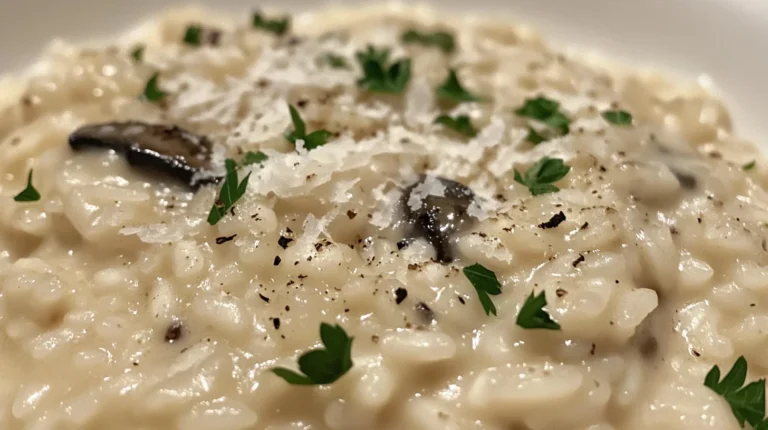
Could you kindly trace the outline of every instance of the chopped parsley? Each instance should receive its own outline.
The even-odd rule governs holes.
[[[631,114],[625,111],[621,110],[611,110],[601,113],[602,116],[606,121],[615,125],[632,125],[633,121],[633,118]]]
[[[203,30],[200,25],[191,25],[186,28],[186,30],[183,38],[183,42],[188,45],[195,46],[200,46],[202,42],[202,36]]]
[[[544,308],[547,305],[545,293],[543,290],[537,297],[532,291],[521,308],[516,321],[517,325],[526,329],[536,329],[561,330],[560,324],[552,320],[550,316]]]
[[[567,175],[570,170],[570,166],[565,165],[562,159],[554,158],[550,158],[545,156],[522,174],[516,168],[514,171],[514,178],[516,182],[526,186],[530,190],[531,194],[535,196],[559,191],[559,188],[552,184]]]
[[[335,382],[350,370],[353,365],[351,353],[353,337],[349,337],[341,326],[322,323],[320,327],[320,335],[324,348],[312,350],[301,355],[298,360],[299,369],[303,374],[281,367],[270,369],[274,373],[292,385],[316,385],[329,384]]]
[[[41,196],[37,190],[34,187],[32,183],[33,169],[30,169],[27,180],[27,184],[26,188],[19,193],[14,197],[14,201],[19,202],[31,202],[40,200]]]
[[[437,47],[447,54],[453,52],[455,48],[454,36],[450,33],[445,31],[436,31],[431,33],[425,32],[420,32],[415,29],[410,29],[401,34],[401,42],[408,44],[414,43],[429,46],[433,46]]]
[[[207,220],[210,225],[215,225],[220,221],[241,197],[245,194],[250,176],[250,172],[240,183],[238,177],[237,166],[234,160],[230,159],[225,159],[226,174],[224,182],[217,198],[210,212]]]
[[[445,81],[437,90],[438,97],[443,100],[456,103],[467,102],[476,102],[483,101],[482,97],[473,94],[466,90],[462,85],[455,70],[451,69],[448,76]]]
[[[747,362],[742,355],[736,361],[730,371],[721,381],[719,368],[716,364],[708,373],[705,378],[704,385],[723,397],[729,404],[734,415],[743,428],[746,422],[756,428],[766,426],[765,419],[765,378],[754,381],[742,387],[745,383],[747,372]]]
[[[326,64],[328,64],[331,68],[338,69],[344,69],[348,68],[348,64],[346,58],[342,56],[333,53],[329,52],[324,54],[322,58]]]
[[[527,99],[524,104],[514,112],[519,116],[536,120],[545,124],[562,135],[568,134],[570,130],[570,119],[559,110],[560,104],[556,101],[543,97],[535,97],[537,98]],[[531,128],[529,131],[528,139],[531,143],[538,144],[547,139],[547,137],[537,132]]]
[[[496,308],[489,295],[499,295],[501,292],[501,285],[494,272],[477,263],[463,269],[464,274],[476,290],[480,302],[487,315],[497,315]]]
[[[158,85],[159,73],[155,73],[148,81],[143,91],[142,98],[148,101],[153,102],[157,102],[163,100],[168,94],[160,89]]]
[[[257,152],[249,151],[244,156],[242,164],[245,165],[260,164],[269,159],[267,155],[260,151]]]
[[[144,55],[145,47],[144,45],[139,45],[131,52],[131,56],[134,60],[138,62],[142,62],[143,60]]]
[[[282,37],[290,28],[290,17],[286,17],[279,19],[267,19],[259,12],[255,12],[252,17],[252,26],[275,34]]]
[[[286,134],[285,136],[291,143],[296,144],[296,140],[303,140],[305,149],[310,150],[314,149],[327,143],[328,138],[331,137],[332,133],[323,129],[315,131],[307,135],[306,132],[306,126],[297,109],[293,105],[289,105],[289,109],[294,129],[292,132]]]
[[[451,117],[448,115],[439,115],[433,123],[442,125],[468,137],[475,137],[477,134],[477,130],[473,126],[468,115],[460,115],[456,117]]]
[[[742,168],[743,171],[748,171],[754,169],[754,168],[756,165],[756,160],[753,160],[743,165]]]
[[[411,71],[411,59],[401,59],[394,63],[388,66],[390,50],[385,47],[379,50],[369,44],[367,50],[357,52],[356,57],[362,68],[364,76],[357,81],[358,86],[371,92],[394,93],[401,93],[406,87],[410,79]]]

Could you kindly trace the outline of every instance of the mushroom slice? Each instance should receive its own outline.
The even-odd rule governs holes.
[[[197,135],[175,126],[151,124],[134,121],[130,122],[116,122],[86,125],[78,129],[69,136],[69,144],[73,150],[98,149],[110,149],[123,154],[130,165],[142,169],[163,173],[195,188],[203,183],[213,182],[215,178],[202,176],[209,169],[212,144],[206,137]]]
[[[448,263],[453,260],[451,245],[451,236],[471,220],[467,210],[474,199],[474,194],[471,189],[457,182],[439,177],[432,177],[424,176],[420,181],[405,189],[403,205],[405,215],[409,223],[413,226],[417,233],[426,237],[436,252],[437,261]]]

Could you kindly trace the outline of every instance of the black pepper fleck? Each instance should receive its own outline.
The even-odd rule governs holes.
[[[276,330],[277,330],[280,328],[281,322],[279,318],[273,318],[273,325]]]
[[[217,237],[215,240],[216,244],[219,245],[220,245],[233,240],[237,235],[238,234],[235,234],[231,236],[227,236]]]
[[[281,262],[281,258],[278,256],[276,256],[273,263],[275,265],[273,266],[278,266]]]
[[[356,212],[352,210],[348,210],[346,214],[350,220],[354,219],[357,215],[357,213]]]
[[[288,246],[293,240],[292,238],[288,238],[283,236],[280,236],[279,240],[278,238],[278,245],[284,249],[286,249]]]
[[[565,215],[561,210],[558,214],[553,215],[549,221],[543,223],[538,225],[538,228],[547,229],[555,228],[567,219]]]
[[[458,299],[461,304],[464,305],[466,303],[464,298],[463,297],[459,295],[460,296],[457,296]]]
[[[264,301],[267,303],[271,302],[269,298],[265,296],[260,293],[259,292],[259,297]]]
[[[404,239],[397,242],[397,246],[398,250],[402,250],[407,248],[409,246],[409,242],[408,241]]]
[[[398,305],[402,303],[407,297],[408,293],[406,289],[404,288],[397,288],[395,291],[395,301]]]
[[[166,331],[165,336],[165,342],[171,344],[180,339],[183,333],[183,325],[181,321],[175,320],[177,321],[172,322]]]
[[[585,257],[581,254],[579,254],[579,256],[572,264],[572,265],[574,268],[578,266],[581,263],[585,261]]]

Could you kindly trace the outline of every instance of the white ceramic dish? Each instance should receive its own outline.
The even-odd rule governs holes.
[[[709,76],[730,107],[739,133],[764,147],[768,146],[762,139],[768,135],[768,125],[763,116],[764,95],[768,93],[768,58],[763,50],[768,36],[768,2],[761,0],[475,0],[470,2],[459,0],[432,1],[438,7],[452,11],[467,11],[478,14],[509,15],[509,19],[538,26],[546,37],[562,44],[601,52],[625,62],[645,66],[653,66],[688,79]],[[48,42],[56,36],[71,40],[88,40],[109,36],[128,28],[159,9],[174,5],[192,3],[170,0],[98,1],[92,0],[10,0],[0,2],[0,40],[6,41],[0,47],[0,71],[18,70],[33,61]],[[203,4],[234,13],[247,11],[259,5],[245,0],[198,0]],[[321,7],[321,3],[308,0],[284,0],[267,5],[297,11]],[[344,0],[340,3],[359,3],[366,0]]]

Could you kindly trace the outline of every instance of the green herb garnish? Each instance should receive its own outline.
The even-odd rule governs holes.
[[[514,177],[515,181],[529,188],[531,194],[535,196],[559,191],[559,188],[552,184],[567,175],[570,170],[570,166],[565,165],[562,159],[550,158],[545,156],[522,174],[516,168],[514,171]]]
[[[538,97],[531,99],[527,99],[522,107],[518,108],[515,112],[519,116],[533,119],[542,122],[557,131],[561,135],[565,135],[569,133],[570,120],[559,110],[560,104],[556,101],[543,97]],[[532,134],[529,131],[529,138],[532,143],[537,144],[545,140],[545,136],[538,133]]]
[[[473,94],[466,90],[459,81],[458,76],[455,70],[451,69],[448,76],[445,81],[437,90],[438,97],[443,100],[456,103],[467,102],[477,102],[485,100],[481,97]]]
[[[496,308],[489,295],[497,295],[501,294],[501,285],[494,272],[477,263],[463,269],[463,272],[475,289],[478,295],[479,300],[483,308],[487,315],[497,315]]]
[[[144,45],[139,45],[131,52],[131,56],[134,60],[138,62],[142,62],[143,60],[144,55],[145,47]]]
[[[547,305],[545,293],[543,290],[539,295],[535,296],[533,291],[523,305],[518,315],[516,322],[518,326],[527,329],[536,329],[561,330],[560,324],[552,320],[550,316],[544,308]]]
[[[14,197],[14,201],[19,202],[31,202],[40,200],[41,196],[37,190],[34,187],[32,183],[33,169],[30,169],[28,175],[27,184],[26,188],[19,193]]]
[[[329,384],[335,382],[350,370],[353,365],[351,354],[353,338],[348,336],[342,327],[338,325],[333,326],[321,322],[320,331],[320,338],[325,348],[312,350],[301,355],[298,360],[299,368],[303,375],[291,370],[279,367],[271,370],[291,385],[316,385]]]
[[[633,119],[632,115],[626,111],[620,110],[610,110],[602,113],[602,116],[606,121],[615,125],[632,125]]]
[[[526,137],[526,141],[531,143],[535,145],[537,145],[547,140],[547,139],[533,128],[529,126],[529,131],[527,136]]]
[[[753,169],[756,165],[756,160],[752,160],[752,161],[747,163],[742,166],[742,170],[744,171],[748,171]]]
[[[191,25],[186,28],[183,40],[184,44],[195,46],[200,46],[202,42],[202,34],[203,30],[201,26],[197,25]]]
[[[252,17],[252,24],[254,28],[259,28],[275,34],[281,36],[289,30],[290,26],[290,17],[285,17],[281,19],[267,19],[259,12],[255,12]]]
[[[159,73],[155,73],[148,81],[142,94],[142,98],[148,101],[156,102],[163,100],[168,94],[161,90],[158,85]]]
[[[471,123],[469,116],[465,115],[460,115],[454,118],[447,115],[440,115],[435,119],[434,123],[442,125],[468,137],[474,137],[477,135],[477,131]]]
[[[234,160],[230,159],[225,159],[226,174],[224,182],[217,198],[210,212],[207,220],[210,225],[215,225],[220,221],[241,197],[245,194],[250,176],[250,172],[240,183],[238,177],[237,166]]]
[[[454,51],[455,47],[454,37],[451,33],[443,31],[437,31],[430,33],[425,32],[423,33],[413,29],[409,29],[401,35],[401,41],[406,44],[411,43],[416,43],[427,46],[435,46],[442,50],[445,53],[450,53]]]
[[[307,135],[306,132],[306,126],[297,109],[292,105],[288,105],[294,129],[294,130],[286,134],[285,136],[291,143],[296,144],[296,140],[303,140],[305,149],[310,150],[314,149],[327,143],[328,138],[332,137],[332,133],[323,129],[315,131]]]
[[[729,404],[735,417],[743,428],[746,422],[755,427],[764,425],[765,409],[765,378],[750,383],[743,387],[747,373],[747,362],[742,355],[736,361],[726,376],[720,382],[720,369],[716,364],[708,373],[705,378],[704,385],[723,397]]]
[[[328,64],[331,67],[337,69],[344,69],[348,68],[348,64],[346,58],[329,52],[324,55],[323,58],[324,62]]]
[[[386,48],[378,50],[369,44],[366,51],[360,51],[356,53],[356,57],[365,75],[357,81],[358,86],[371,92],[394,93],[400,93],[405,89],[410,79],[411,71],[411,59],[402,59],[388,66],[390,50]]]
[[[243,165],[247,165],[258,164],[262,163],[268,159],[267,155],[260,151],[256,152],[248,151],[245,155],[243,161]]]

